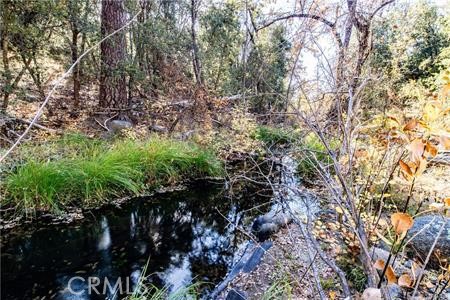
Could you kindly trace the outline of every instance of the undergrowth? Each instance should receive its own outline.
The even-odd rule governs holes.
[[[3,171],[1,187],[3,196],[2,205],[12,205],[21,210],[49,210],[56,212],[68,204],[77,206],[81,205],[86,206],[94,205],[111,197],[130,195],[138,195],[147,189],[163,184],[172,183],[184,178],[193,178],[203,176],[213,176],[222,174],[221,164],[213,153],[193,143],[154,137],[144,142],[129,140],[119,140],[109,144],[101,140],[93,139],[78,135],[71,135],[46,143],[24,147],[10,164],[10,168]]]
[[[286,130],[287,129],[268,126],[258,126],[255,131],[254,138],[263,142],[267,145],[273,146],[279,144],[288,144],[298,139],[298,136],[294,132]]]
[[[300,176],[304,178],[310,178],[317,174],[318,174],[317,168],[319,163],[325,166],[331,165],[332,161],[325,147],[316,134],[310,133],[303,138],[300,142],[300,155],[297,160],[298,164],[297,171]],[[328,143],[332,149],[330,150],[334,150],[338,148],[338,141],[332,141]]]

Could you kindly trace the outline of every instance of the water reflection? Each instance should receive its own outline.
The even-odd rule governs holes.
[[[121,208],[111,208],[95,213],[80,224],[47,226],[38,224],[33,227],[16,229],[7,236],[2,244],[2,280],[1,299],[31,299],[37,297],[47,299],[100,299],[113,298],[114,291],[107,291],[99,296],[95,293],[89,295],[88,282],[90,277],[100,277],[99,290],[108,280],[113,286],[117,279],[128,278],[131,288],[136,285],[143,267],[148,263],[149,281],[158,286],[169,286],[173,291],[194,281],[217,283],[225,274],[239,241],[228,221],[237,222],[241,216],[240,211],[248,209],[265,200],[248,197],[238,202],[225,198],[222,189],[209,186],[196,186],[187,191],[176,192],[156,197],[138,199]],[[77,275],[80,279],[72,282],[73,290],[84,292],[76,296],[67,289],[69,280]]]

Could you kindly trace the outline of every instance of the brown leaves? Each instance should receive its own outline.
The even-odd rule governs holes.
[[[385,275],[387,279],[389,284],[393,284],[392,283],[396,284],[397,282],[397,278],[393,269],[391,266],[388,266],[386,271]]]
[[[397,278],[393,269],[391,265],[387,266],[385,274],[386,278],[387,279],[389,284],[393,283],[397,283]],[[385,264],[384,260],[380,259],[379,259],[375,262],[374,267],[378,270],[384,270],[385,266]]]
[[[428,156],[434,157],[436,156],[438,151],[437,148],[428,141],[427,141],[425,145],[425,152],[430,155]]]
[[[413,281],[410,276],[411,275],[406,274],[402,274],[398,279],[398,285],[402,287],[411,287]]]
[[[415,129],[419,123],[418,122],[416,119],[412,119],[403,127],[403,131],[411,131]]]
[[[373,266],[374,266],[375,269],[379,270],[383,270],[385,266],[385,264],[384,260],[380,259],[376,260],[376,261]]]
[[[400,159],[399,164],[403,172],[407,175],[412,177],[413,175],[413,173],[411,169],[407,163],[405,163],[402,159],[401,161]]]
[[[450,197],[448,197],[444,199],[444,204],[448,207],[450,207]]]
[[[391,221],[397,235],[400,235],[406,233],[413,225],[413,220],[411,216],[409,214],[405,213],[395,213],[391,215]]]
[[[402,173],[406,179],[410,181],[411,180],[415,177],[419,176],[425,171],[427,164],[427,163],[426,159],[422,157],[416,162],[412,162],[406,163],[402,160],[398,161],[401,168]]]

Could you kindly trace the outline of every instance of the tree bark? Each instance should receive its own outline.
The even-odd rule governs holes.
[[[126,44],[125,33],[121,32],[104,41],[101,45],[101,67],[99,97],[99,105],[101,108],[125,110],[128,106],[126,75],[123,68],[126,58]],[[124,25],[124,0],[102,0],[101,21],[101,33],[103,37],[115,31]]]
[[[72,63],[76,62],[78,58],[78,38],[80,31],[78,24],[77,15],[80,11],[76,9],[76,3],[70,1],[69,3],[70,25],[72,33],[71,47],[71,51]],[[73,105],[75,109],[79,107],[79,103],[80,103],[79,99],[80,83],[80,75],[79,66],[75,65],[72,75],[73,83]]]
[[[200,60],[199,55],[199,49],[197,41],[196,31],[195,27],[197,19],[198,4],[197,0],[191,0],[191,33],[192,43],[193,59],[193,63],[194,73],[196,78],[196,82],[199,84],[203,84],[202,75],[202,69]]]

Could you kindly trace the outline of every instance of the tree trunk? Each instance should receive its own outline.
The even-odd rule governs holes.
[[[203,84],[202,77],[202,71],[201,64],[199,56],[199,49],[197,41],[196,32],[195,26],[197,18],[197,10],[198,12],[197,4],[198,6],[197,0],[191,0],[191,33],[192,43],[193,59],[193,63],[194,73],[196,78],[196,82],[199,84]]]
[[[123,67],[126,59],[126,44],[125,33],[121,32],[104,41],[101,45],[101,72],[100,77],[99,106],[102,108],[125,110],[128,106],[127,87],[125,72]],[[124,5],[123,0],[102,0],[101,21],[101,32],[103,37],[115,31],[124,25]]]
[[[74,69],[73,70],[73,105],[76,110],[78,108],[80,103],[79,99],[80,83],[80,74],[78,65],[75,65]],[[78,58],[78,36],[79,32],[76,26],[76,24],[72,29],[72,41],[71,45],[72,59],[72,63],[76,62]]]
[[[1,89],[4,94],[1,110],[2,112],[6,112],[6,110],[9,104],[9,97],[11,90],[11,73],[9,65],[8,48],[8,35],[7,30],[6,21],[4,21],[4,29],[2,32],[2,55],[4,72],[3,76],[5,77],[5,86]]]

